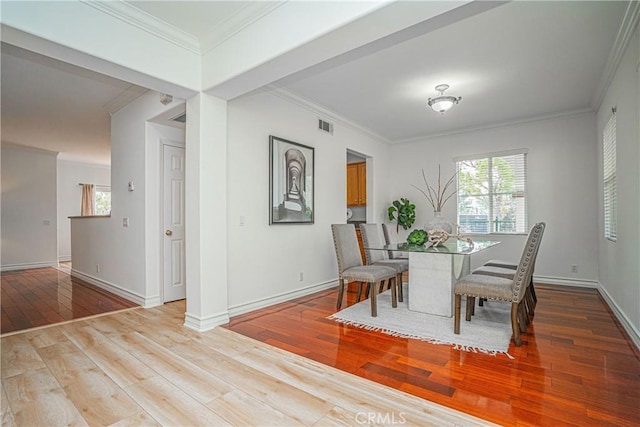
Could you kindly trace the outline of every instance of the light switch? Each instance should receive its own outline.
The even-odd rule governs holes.
[[[124,217],[123,220],[123,227],[129,227],[129,219],[128,217]]]
[[[130,191],[134,191],[135,187],[134,183],[133,181],[129,181],[128,184],[128,190]]]

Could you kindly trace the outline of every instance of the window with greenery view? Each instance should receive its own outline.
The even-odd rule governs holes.
[[[462,233],[496,233],[519,234],[528,232],[527,212],[526,157],[526,149],[469,158],[456,158],[458,175],[457,208],[457,220]]]
[[[95,193],[94,210],[94,215],[109,215],[111,212],[111,189],[107,187],[96,187]]]

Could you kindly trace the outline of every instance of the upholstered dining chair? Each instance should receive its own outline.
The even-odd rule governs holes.
[[[398,288],[397,293],[399,301],[403,302],[402,274],[409,270],[409,261],[406,259],[390,259],[387,251],[383,250],[370,250],[369,247],[381,247],[386,244],[384,238],[382,228],[379,224],[360,224],[360,229],[365,249],[365,256],[367,265],[379,265],[393,268],[396,272],[396,279],[394,285]]]
[[[355,281],[359,282],[359,290],[360,292],[362,282],[367,283],[369,288],[369,296],[371,303],[371,313],[372,317],[377,317],[377,303],[376,298],[378,291],[378,285],[383,285],[385,281],[394,281],[396,276],[396,269],[380,265],[363,265],[356,234],[355,227],[353,224],[332,224],[331,226],[339,273],[339,282],[338,299],[336,308],[340,310],[343,298],[345,286],[345,281]],[[397,306],[395,286],[392,286],[392,306]]]
[[[484,298],[488,300],[511,302],[511,323],[514,341],[517,346],[521,346],[520,332],[526,332],[526,322],[522,302],[533,271],[536,252],[539,245],[544,227],[544,223],[538,223],[531,229],[522,255],[513,279],[508,279],[501,277],[478,274],[470,274],[458,281],[454,286],[455,301],[454,316],[454,334],[460,334],[460,321],[461,299],[462,295],[467,296],[466,321],[471,320],[471,312],[476,298]]]
[[[393,243],[397,243],[391,238],[391,233],[387,224],[383,223],[382,226],[383,234],[386,246]],[[408,254],[404,252],[393,251],[389,251],[388,254],[390,259],[408,259]]]
[[[519,265],[508,262],[499,260],[491,260],[483,265],[483,266],[473,270],[472,274],[479,274],[500,277],[512,280]],[[526,289],[524,300],[525,306],[524,306],[527,313],[527,321],[529,316],[533,317],[537,300],[534,287],[533,278],[533,273],[535,270],[535,263],[546,225],[543,221],[535,225],[541,225],[540,237],[538,240],[533,260],[532,275]]]

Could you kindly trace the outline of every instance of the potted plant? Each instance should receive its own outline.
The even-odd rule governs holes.
[[[405,198],[400,198],[402,199],[393,201],[391,206],[388,209],[388,216],[390,221],[396,221],[396,230],[399,231],[401,225],[404,230],[410,229],[416,219],[415,212],[415,205]]]

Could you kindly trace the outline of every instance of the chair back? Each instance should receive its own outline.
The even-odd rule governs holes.
[[[371,264],[389,259],[387,251],[379,250],[370,250],[369,247],[381,247],[385,245],[385,243],[382,230],[379,224],[360,224],[360,229],[365,249],[366,264]]]
[[[545,227],[545,223],[541,222],[534,225],[530,232],[514,277],[512,286],[513,290],[513,302],[520,302],[523,298],[525,294],[526,288],[529,285],[535,263],[535,260],[543,233]]]
[[[338,267],[340,276],[347,269],[353,267],[362,265],[362,259],[360,253],[355,227],[353,224],[332,224],[331,226]]]

